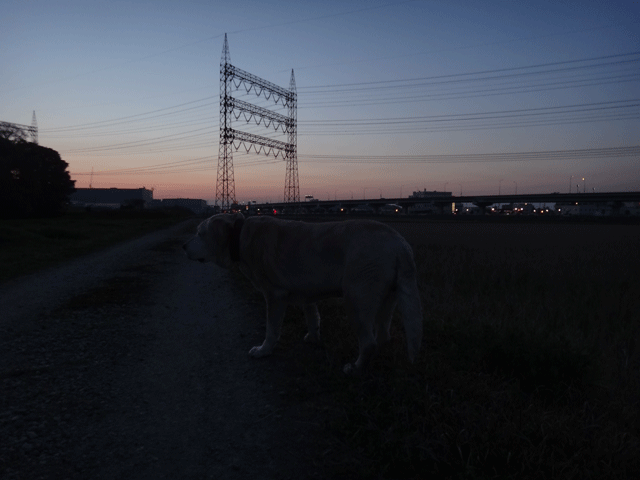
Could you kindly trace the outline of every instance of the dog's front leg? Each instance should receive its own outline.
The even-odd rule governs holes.
[[[319,331],[320,317],[316,303],[304,305],[303,309],[308,326],[308,333],[305,335],[304,340],[306,342],[315,343],[319,343],[320,341]]]
[[[282,323],[287,303],[280,299],[265,295],[267,306],[266,335],[265,339],[262,345],[253,347],[249,352],[249,355],[256,357],[266,356],[271,354],[280,336]]]

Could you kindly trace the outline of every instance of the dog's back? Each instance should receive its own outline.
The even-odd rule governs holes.
[[[317,223],[283,220],[271,217],[251,217],[245,221],[240,238],[240,249],[242,261],[251,264],[252,268],[261,268],[266,273],[275,273],[269,278],[284,288],[291,289],[306,287],[310,289],[321,288],[325,285],[341,284],[349,269],[356,269],[362,274],[386,273],[394,267],[396,256],[401,255],[404,260],[413,258],[411,249],[404,239],[392,228],[382,223],[369,220],[352,220],[337,222],[321,222]]]

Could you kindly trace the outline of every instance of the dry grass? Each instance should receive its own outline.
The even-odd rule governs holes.
[[[403,333],[396,318],[391,345],[376,358],[369,374],[355,380],[340,375],[341,364],[353,360],[357,345],[339,301],[322,303],[324,349],[312,350],[299,346],[304,323],[299,310],[289,309],[281,348],[297,361],[287,387],[296,393],[292,401],[305,402],[324,414],[325,429],[335,444],[320,460],[335,478],[631,478],[640,471],[640,314],[640,259],[638,225],[495,225],[479,224],[450,224],[396,225],[413,242],[425,316],[424,346],[415,365],[407,364]]]
[[[70,259],[102,249],[122,241],[134,238],[158,229],[170,226],[185,218],[185,213],[181,211],[172,212],[154,211],[121,211],[117,210],[91,213],[81,212],[72,212],[56,218],[3,220],[0,229],[0,284],[12,278],[59,264]]]

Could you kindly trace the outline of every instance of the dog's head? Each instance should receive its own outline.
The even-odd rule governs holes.
[[[215,215],[201,222],[197,228],[197,232],[195,236],[182,246],[189,259],[204,262],[215,262],[219,267],[230,268],[232,261],[232,253],[229,252],[239,247],[231,244],[238,241],[238,233],[244,220],[244,216],[240,213],[234,214],[221,214]]]

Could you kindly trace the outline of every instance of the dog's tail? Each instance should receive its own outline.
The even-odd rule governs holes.
[[[397,283],[397,301],[402,320],[406,338],[409,359],[412,364],[420,349],[423,331],[423,317],[419,291],[417,286],[416,273],[416,269],[411,248],[407,243],[398,258]]]

